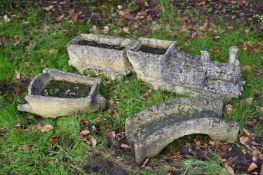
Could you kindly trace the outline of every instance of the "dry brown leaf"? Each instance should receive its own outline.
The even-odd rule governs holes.
[[[241,137],[240,138],[240,143],[244,145],[249,141],[249,138],[244,136],[243,136]]]
[[[20,150],[25,151],[30,151],[32,147],[33,146],[29,144],[25,144],[21,146],[20,149]]]
[[[243,134],[246,136],[250,136],[250,132],[246,129],[244,127],[243,132]]]
[[[148,162],[149,160],[149,158],[145,159],[145,160],[141,166],[141,168],[144,168]]]
[[[129,33],[129,28],[127,27],[123,27],[123,32],[128,33]]]
[[[113,99],[109,99],[108,101],[108,105],[113,105],[114,104],[114,100]]]
[[[43,132],[47,132],[53,129],[53,126],[49,124],[47,124],[45,125],[41,128],[42,133]]]
[[[20,72],[16,70],[15,72],[16,76],[15,74],[17,80],[20,80],[21,78],[21,73]]]
[[[60,21],[64,18],[64,14],[61,15],[55,19],[58,23]]]
[[[106,34],[109,32],[109,27],[108,26],[104,26],[103,32]]]
[[[121,144],[120,147],[124,149],[130,149],[129,145],[125,144]]]
[[[231,175],[234,175],[234,171],[232,167],[228,166],[226,166],[226,168],[227,172]]]
[[[15,36],[15,43],[14,41],[13,46],[16,46],[20,44],[20,39],[16,34]]]
[[[91,145],[91,146],[94,150],[96,147],[97,142],[95,138],[91,138],[89,141]]]
[[[247,170],[249,172],[250,172],[256,169],[257,168],[259,167],[257,166],[253,161]]]
[[[90,132],[90,131],[86,129],[84,131],[83,129],[80,133],[80,135],[85,136],[91,133]]]
[[[78,13],[74,10],[76,9],[71,9],[70,8],[69,13],[70,18],[74,20],[75,22],[78,18]]]
[[[253,100],[253,98],[251,97],[247,98],[244,100],[247,104],[252,104]]]
[[[93,33],[94,33],[98,30],[97,29],[96,25],[93,25],[92,28]]]
[[[58,52],[58,50],[56,49],[51,49],[47,52],[51,55],[52,55]]]
[[[53,9],[54,6],[52,5],[48,5],[50,6],[44,7],[44,10],[49,11],[52,9]]]

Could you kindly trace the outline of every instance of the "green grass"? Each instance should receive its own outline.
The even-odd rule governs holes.
[[[107,99],[111,99],[118,102],[109,108],[118,110],[117,116],[110,116],[107,111],[62,117],[56,120],[46,119],[40,122],[53,124],[54,129],[46,133],[32,130],[32,124],[25,129],[19,130],[15,128],[15,124],[26,122],[28,118],[32,118],[31,114],[18,113],[16,107],[27,92],[10,96],[0,96],[0,127],[8,130],[7,134],[0,137],[0,174],[73,174],[75,169],[81,171],[83,163],[88,162],[91,147],[80,139],[79,135],[81,119],[87,119],[90,121],[96,121],[100,125],[109,124],[110,128],[105,131],[99,136],[94,136],[98,141],[97,150],[107,151],[105,138],[108,131],[124,127],[124,122],[125,118],[133,115],[153,105],[165,100],[178,97],[178,95],[170,93],[158,91],[154,91],[151,86],[138,80],[134,73],[120,80],[113,81],[111,85],[109,86],[102,83],[100,91]],[[71,22],[64,20],[56,24],[49,23],[51,16],[46,16],[38,9],[29,6],[26,11],[22,13],[15,9],[11,12],[18,14],[16,17],[11,17],[11,22],[5,23],[0,17],[0,37],[8,37],[10,41],[6,46],[0,45],[0,85],[6,82],[15,81],[15,72],[16,70],[27,76],[32,77],[42,72],[43,68],[56,68],[64,71],[77,72],[74,68],[68,65],[68,56],[66,48],[66,43],[81,33],[89,33],[93,25],[89,22]],[[242,96],[236,99],[226,102],[233,105],[233,113],[229,116],[225,114],[224,117],[231,120],[238,120],[242,128],[250,118],[259,115],[259,106],[263,106],[262,99],[256,99],[249,105],[244,103],[244,99],[263,92],[263,76],[259,77],[255,76],[252,70],[263,66],[262,53],[245,50],[242,43],[249,41],[253,44],[259,43],[263,35],[252,31],[245,33],[243,25],[233,29],[228,29],[222,25],[213,26],[216,32],[204,33],[200,36],[190,41],[185,37],[186,33],[181,31],[178,18],[178,14],[175,8],[169,5],[168,0],[163,0],[160,5],[163,9],[163,14],[159,30],[152,32],[146,33],[140,30],[129,34],[124,34],[117,24],[111,24],[110,28],[112,29],[109,34],[130,37],[135,39],[141,36],[146,37],[152,37],[160,39],[176,40],[178,45],[184,50],[190,53],[199,54],[202,49],[207,49],[211,51],[213,59],[218,61],[227,62],[228,54],[228,49],[233,45],[237,45],[240,49],[239,59],[242,66],[249,65],[252,69],[242,74],[242,78],[246,78],[246,82]],[[207,162],[192,160],[186,161],[185,172],[189,172],[192,169],[198,171],[206,171],[211,174],[216,171],[224,172],[224,169],[218,162],[213,159]],[[53,134],[62,134],[61,139],[61,144],[56,148],[52,147],[50,140]],[[15,35],[20,38],[20,45],[13,46]],[[256,126],[257,133],[262,136],[262,123]],[[64,141],[68,139],[73,140],[73,145],[70,149]],[[145,99],[141,94],[151,90],[149,98]],[[154,172],[142,169],[141,174],[154,174]],[[31,149],[27,150],[20,149],[25,145],[31,145]],[[219,35],[219,40],[214,41],[213,37]],[[48,53],[52,49],[56,49],[55,53]],[[173,37],[171,31],[179,34]],[[105,81],[108,79],[103,76],[100,77]],[[99,29],[96,33],[103,33]],[[115,33],[113,30],[121,30]]]

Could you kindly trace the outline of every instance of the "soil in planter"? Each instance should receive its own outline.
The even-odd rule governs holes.
[[[65,81],[61,81],[51,80],[44,89],[41,94],[41,95],[46,96],[56,97],[67,98],[79,98],[88,96],[89,93],[91,89],[91,86],[86,85],[78,83],[73,83]]]
[[[96,47],[104,48],[109,49],[120,50],[124,50],[125,48],[125,47],[118,45],[111,45],[103,43],[99,43],[94,41],[82,40],[81,40],[77,43],[80,45],[86,45]]]
[[[151,47],[143,45],[138,51],[142,51],[142,52],[154,54],[159,55],[165,54],[167,49],[168,48],[163,48]]]

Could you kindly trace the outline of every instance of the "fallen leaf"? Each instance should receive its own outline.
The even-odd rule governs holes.
[[[59,144],[59,138],[63,135],[61,134],[56,134],[52,136],[50,140],[50,141],[52,145],[56,145]]]
[[[252,162],[247,170],[249,172],[250,172],[256,169],[257,168],[258,168],[257,164],[256,164],[253,162]]]
[[[75,22],[78,18],[78,13],[76,13],[75,9],[71,9],[70,8],[69,13],[70,18],[74,20]]]
[[[120,147],[124,149],[130,149],[129,145],[125,144],[121,144]]]
[[[47,132],[53,129],[53,126],[49,124],[47,124],[43,126],[41,130],[43,132]]]
[[[42,132],[47,132],[53,129],[53,126],[49,124],[44,125],[40,123],[39,123],[31,128],[33,129],[31,130],[40,130]]]
[[[228,115],[230,115],[232,113],[233,109],[233,108],[231,104],[227,104],[225,107]]]
[[[244,100],[247,104],[252,104],[253,100],[253,98],[251,97],[247,98]]]
[[[58,18],[57,16],[55,20],[58,22],[60,21],[64,18],[64,14],[60,15]]]
[[[20,39],[16,34],[15,36],[15,43],[14,41],[13,46],[16,46],[20,44]]]
[[[240,136],[240,143],[244,145],[249,141],[249,138],[247,137],[242,136],[241,138]]]
[[[8,44],[9,40],[9,38],[4,36],[5,37],[1,37],[0,40],[0,45],[4,45]]]
[[[51,55],[52,55],[58,52],[58,50],[56,49],[51,49],[47,52]]]
[[[89,142],[92,148],[95,149],[96,147],[97,142],[95,138],[91,138],[90,140],[89,138]]]
[[[97,29],[96,25],[93,25],[92,30],[94,34],[97,30]]]
[[[109,27],[108,26],[104,26],[103,32],[106,34],[109,32]]]
[[[128,33],[129,33],[129,28],[127,27],[123,27],[123,32]]]
[[[250,136],[250,132],[246,129],[244,127],[243,132],[243,134],[246,136]]]
[[[80,135],[85,136],[91,133],[90,132],[90,131],[86,129],[84,131],[83,129],[80,133]]]
[[[234,171],[232,167],[228,166],[226,166],[226,168],[227,172],[231,175],[234,175]]]
[[[11,19],[6,15],[5,14],[3,18],[5,23],[7,23],[11,21]]]
[[[116,135],[115,131],[111,131],[108,135],[108,139],[111,141],[115,139]]]
[[[21,78],[21,73],[20,72],[16,70],[15,73],[16,75],[15,76],[17,80],[20,80]]]
[[[53,9],[54,6],[52,5],[48,5],[50,6],[44,7],[44,10],[49,11],[52,9]]]
[[[32,149],[32,145],[28,144],[25,144],[21,146],[20,149],[20,150],[25,151],[30,151]]]
[[[113,105],[114,104],[114,100],[112,99],[110,99],[106,102],[108,102],[108,105]]]
[[[149,160],[149,158],[147,158],[147,160],[146,158],[141,166],[141,168],[144,168],[148,162]]]

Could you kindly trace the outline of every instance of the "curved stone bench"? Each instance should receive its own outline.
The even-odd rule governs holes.
[[[126,119],[125,127],[126,135],[135,152],[135,158],[137,163],[141,163],[145,159],[156,155],[170,143],[176,139],[186,135],[202,133],[209,135],[212,139],[219,140],[225,140],[229,142],[233,142],[236,140],[239,130],[238,124],[234,122],[228,122],[220,118],[222,111],[222,103],[221,101],[198,98],[182,98],[165,102],[154,106],[140,113],[134,117]]]

